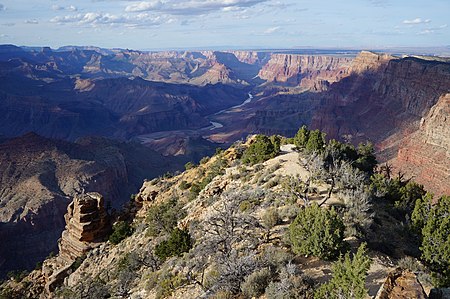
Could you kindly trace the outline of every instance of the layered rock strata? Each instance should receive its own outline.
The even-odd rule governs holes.
[[[273,54],[268,62],[263,66],[258,75],[262,79],[272,82],[283,83],[290,85],[303,87],[315,91],[325,91],[329,84],[338,81],[344,77],[348,76],[353,57],[319,56],[306,55],[284,54]]]
[[[81,256],[94,247],[95,247],[108,235],[110,228],[108,217],[104,205],[104,199],[99,193],[93,192],[76,196],[71,204],[69,204],[67,212],[64,217],[66,221],[66,228],[63,232],[59,246],[60,253],[59,254],[60,258],[68,263]]]
[[[448,194],[450,194],[450,167],[450,93],[440,98],[430,111],[427,116],[422,119],[419,130],[406,139],[399,147],[397,159],[393,162],[395,167],[413,177],[417,181],[426,186],[438,196]]]

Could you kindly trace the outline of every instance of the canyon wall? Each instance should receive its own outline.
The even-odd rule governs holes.
[[[299,55],[289,54],[272,54],[270,60],[263,66],[258,75],[262,79],[266,80],[269,82],[284,83],[288,85],[297,86],[316,91],[322,91],[327,89],[328,85],[339,80],[348,75],[350,66],[353,58],[348,57],[326,56]]]
[[[427,115],[422,120],[418,130],[403,140],[403,142],[399,145],[398,156],[393,162],[394,167],[412,177],[418,182],[425,185],[426,187],[434,192],[436,196],[446,195],[450,195],[450,101],[450,94],[441,97],[436,104],[432,107]]]
[[[63,216],[72,197],[83,192],[96,191],[105,194],[108,206],[118,208],[129,199],[131,194],[136,192],[145,178],[152,178],[167,172],[182,168],[186,160],[175,157],[169,159],[139,144],[128,144],[97,137],[84,138],[75,143],[48,139],[31,133],[0,144],[0,240],[0,277],[4,277],[9,270],[33,269],[35,265],[57,249],[57,242],[65,225]]]

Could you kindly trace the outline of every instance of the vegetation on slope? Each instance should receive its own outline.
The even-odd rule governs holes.
[[[419,185],[401,175],[393,176],[389,165],[377,166],[372,146],[368,143],[356,147],[333,140],[326,142],[322,133],[302,127],[294,138],[298,152],[285,152],[278,158],[280,138],[259,135],[244,142],[237,142],[227,151],[219,151],[211,158],[203,159],[199,165],[188,164],[185,172],[173,177],[163,177],[145,183],[136,199],[143,205],[132,225],[135,233],[113,245],[107,244],[94,255],[90,254],[75,271],[72,286],[63,285],[56,293],[59,298],[69,298],[75,294],[85,294],[85,298],[116,296],[195,297],[206,296],[212,298],[250,298],[264,295],[268,298],[364,298],[368,291],[367,274],[373,262],[388,272],[389,267],[380,265],[379,259],[393,259],[394,263],[417,271],[422,282],[426,283],[431,272],[435,286],[448,286],[449,234],[448,218],[449,196],[436,200]],[[313,271],[309,268],[310,263],[319,265]],[[105,259],[106,255],[116,257],[112,260]]]

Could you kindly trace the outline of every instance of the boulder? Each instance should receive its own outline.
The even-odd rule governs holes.
[[[393,271],[389,273],[384,283],[379,290],[375,298],[378,299],[426,299],[427,296],[422,286],[418,280],[415,274],[407,270],[403,270],[398,268]]]

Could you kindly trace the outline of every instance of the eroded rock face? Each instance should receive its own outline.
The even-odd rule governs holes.
[[[450,93],[440,98],[430,111],[427,116],[422,119],[419,130],[411,135],[407,140],[400,145],[398,152],[398,156],[393,163],[396,168],[413,176],[416,181],[424,185],[437,196],[450,194],[450,186],[448,183],[450,180],[450,150]]]
[[[289,85],[300,86],[315,91],[325,91],[329,84],[337,81],[349,74],[349,68],[353,59],[349,57],[319,56],[304,55],[284,54],[273,54],[267,64],[264,65],[258,74],[260,78],[272,82],[285,83]]]
[[[422,286],[418,280],[415,274],[406,270],[396,269],[389,274],[384,284],[382,285],[375,298],[378,299],[426,299],[427,297]]]
[[[69,263],[99,244],[108,234],[110,230],[109,220],[105,210],[103,197],[99,193],[91,192],[85,194],[77,195],[68,207],[67,213],[64,217],[66,221],[66,229],[63,231],[61,240],[59,244],[59,257]]]

